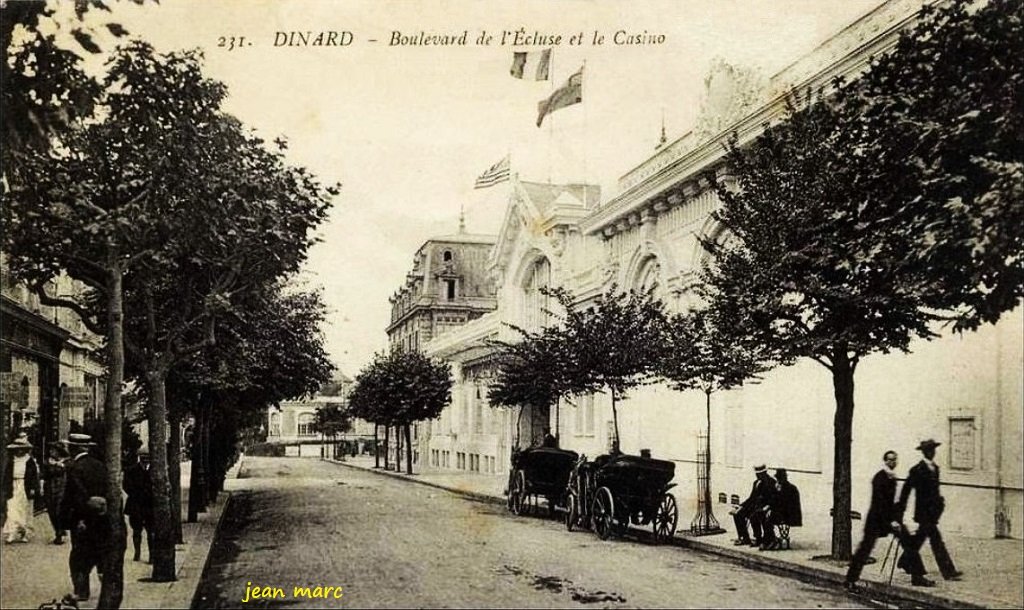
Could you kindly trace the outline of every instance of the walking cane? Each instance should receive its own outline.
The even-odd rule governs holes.
[[[902,546],[902,542],[896,539],[899,537],[894,533],[893,538],[893,542],[896,542],[896,549],[890,569],[890,574],[883,603],[884,607],[888,608],[891,595],[893,577],[895,571]],[[890,544],[890,549],[892,546],[892,541]]]
[[[880,569],[880,573],[884,575],[884,571],[886,567],[888,561],[891,555],[893,544],[895,541],[895,535],[890,539],[890,543],[888,547],[882,563]]]

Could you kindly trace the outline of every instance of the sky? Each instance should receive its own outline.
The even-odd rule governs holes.
[[[520,180],[587,182],[602,185],[602,201],[613,197],[617,178],[653,154],[663,122],[670,142],[692,129],[700,108],[708,68],[715,59],[759,70],[769,77],[880,4],[882,0],[560,0],[494,1],[218,0],[150,0],[140,6],[125,1],[86,20],[115,21],[164,52],[197,47],[205,52],[205,74],[228,85],[226,109],[268,139],[283,135],[289,142],[288,161],[309,168],[325,182],[343,184],[328,220],[320,229],[302,280],[322,289],[329,311],[325,344],[339,370],[352,377],[385,345],[390,309],[388,299],[403,283],[416,249],[432,236],[456,232],[461,209],[471,233],[497,233],[494,211],[502,209],[508,194],[507,184],[474,191],[474,178],[508,154]],[[536,127],[537,103],[585,63],[583,103],[556,111]],[[509,73],[513,50],[537,51],[552,47],[552,80],[536,82],[514,79]],[[332,47],[274,45],[292,32],[337,32],[334,39],[351,43]],[[404,37],[466,33],[466,45],[429,46],[391,45],[395,32]],[[502,46],[501,33],[520,30],[526,35],[561,36],[560,45]],[[614,44],[616,31],[646,39],[663,40],[658,44]],[[489,44],[475,44],[483,32],[493,36]],[[102,57],[91,57],[90,68],[100,70]],[[114,38],[105,38],[103,49],[114,48]],[[604,44],[594,44],[594,32],[604,36]],[[569,44],[580,33],[584,44]]]

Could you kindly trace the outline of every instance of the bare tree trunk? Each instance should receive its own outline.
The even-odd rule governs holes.
[[[850,512],[851,508],[851,454],[854,405],[854,365],[846,354],[846,345],[840,345],[835,350],[832,365],[833,382],[836,401],[836,411],[834,417],[834,470],[833,493],[833,517],[831,547],[831,558],[842,560],[850,560],[852,547],[851,533],[852,527]]]
[[[171,490],[168,471],[167,412],[165,384],[166,373],[160,366],[156,366],[146,373],[150,392],[150,400],[148,418],[150,434],[150,447],[153,488],[153,518],[154,532],[150,554],[153,563],[152,580],[156,582],[169,582],[175,580],[175,549],[174,530],[172,522],[170,494]]]
[[[170,486],[170,512],[173,537],[176,544],[183,544],[183,537],[181,513],[181,455],[182,451],[181,442],[181,414],[179,409],[173,408],[168,411],[170,433],[168,440],[168,475]]]
[[[374,444],[375,464],[375,468],[380,468],[380,448],[378,436],[378,425],[374,422]]]
[[[613,445],[613,449],[621,449],[620,444],[619,427],[617,415],[616,393],[612,389],[611,395],[613,418],[613,426],[614,430]]]
[[[119,609],[123,599],[123,567],[127,538],[123,514],[121,480],[122,450],[122,415],[121,396],[125,363],[123,329],[123,273],[116,253],[111,253],[109,260],[109,274],[107,284],[107,335],[108,372],[104,413],[105,433],[105,462],[107,478],[107,511],[110,522],[111,535],[104,559],[104,571],[98,604],[99,608]]]
[[[390,437],[390,426],[386,425],[384,427],[384,469],[389,471],[389,467]]]
[[[406,449],[406,468],[407,474],[413,474],[412,465],[412,455],[411,430],[411,425],[407,423],[405,427]]]
[[[200,443],[203,468],[203,486],[200,512],[206,512],[209,505],[215,502],[217,497],[217,491],[213,471],[214,465],[212,461],[213,451],[211,440],[211,431],[215,414],[213,410],[217,404],[212,396],[205,404],[206,409],[201,430]]]

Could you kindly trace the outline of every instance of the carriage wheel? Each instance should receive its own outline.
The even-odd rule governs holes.
[[[678,510],[675,498],[672,494],[667,493],[662,496],[658,505],[653,524],[654,540],[656,544],[672,538],[676,530],[678,518]]]
[[[510,509],[513,514],[518,515],[523,514],[527,499],[526,495],[525,472],[519,469],[515,474],[513,481],[512,488],[509,493],[509,499]]]
[[[569,493],[567,497],[567,509],[565,517],[565,523],[567,531],[573,531],[577,525],[577,521],[579,517],[579,513],[578,500],[575,493]]]
[[[592,512],[592,518],[593,528],[601,540],[607,540],[613,535],[615,527],[614,520],[614,503],[612,495],[609,489],[605,487],[601,487],[596,492]]]

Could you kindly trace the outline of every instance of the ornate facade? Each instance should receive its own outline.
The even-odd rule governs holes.
[[[497,310],[421,345],[426,354],[451,361],[456,379],[452,405],[430,427],[430,440],[420,446],[421,458],[433,468],[505,473],[512,445],[529,445],[544,426],[557,433],[563,446],[592,456],[607,451],[611,424],[611,404],[607,395],[582,396],[548,413],[519,413],[487,405],[489,338],[513,338],[504,322],[530,327],[544,323],[538,287],[546,284],[568,288],[584,302],[612,286],[635,288],[654,286],[670,311],[686,309],[705,253],[698,239],[715,237],[719,231],[709,214],[720,204],[709,183],[709,173],[724,177],[722,141],[735,132],[742,143],[756,137],[763,124],[782,119],[787,91],[827,88],[834,77],[856,78],[871,56],[889,48],[920,6],[920,1],[889,0],[777,74],[767,79],[718,62],[707,77],[704,110],[694,130],[667,144],[619,180],[617,193],[600,203],[593,187],[516,184],[497,240],[487,262],[497,289]],[[920,439],[932,437],[944,444],[939,454],[947,500],[946,528],[970,535],[1019,537],[1024,521],[1024,474],[1022,470],[1024,350],[1024,314],[1019,307],[998,324],[971,333],[912,343],[910,354],[870,355],[858,367],[853,452],[853,509],[865,512],[870,478],[886,449],[902,453],[904,469],[918,458],[914,449]],[[761,383],[714,395],[711,410],[712,496],[723,514],[731,497],[748,491],[754,463],[786,468],[810,508],[804,519],[828,522],[831,502],[834,398],[829,373],[815,362],[803,362],[769,372]],[[696,512],[696,459],[699,435],[705,428],[703,394],[650,386],[634,391],[618,408],[622,450],[632,454],[650,448],[655,457],[676,461],[681,513]]]

